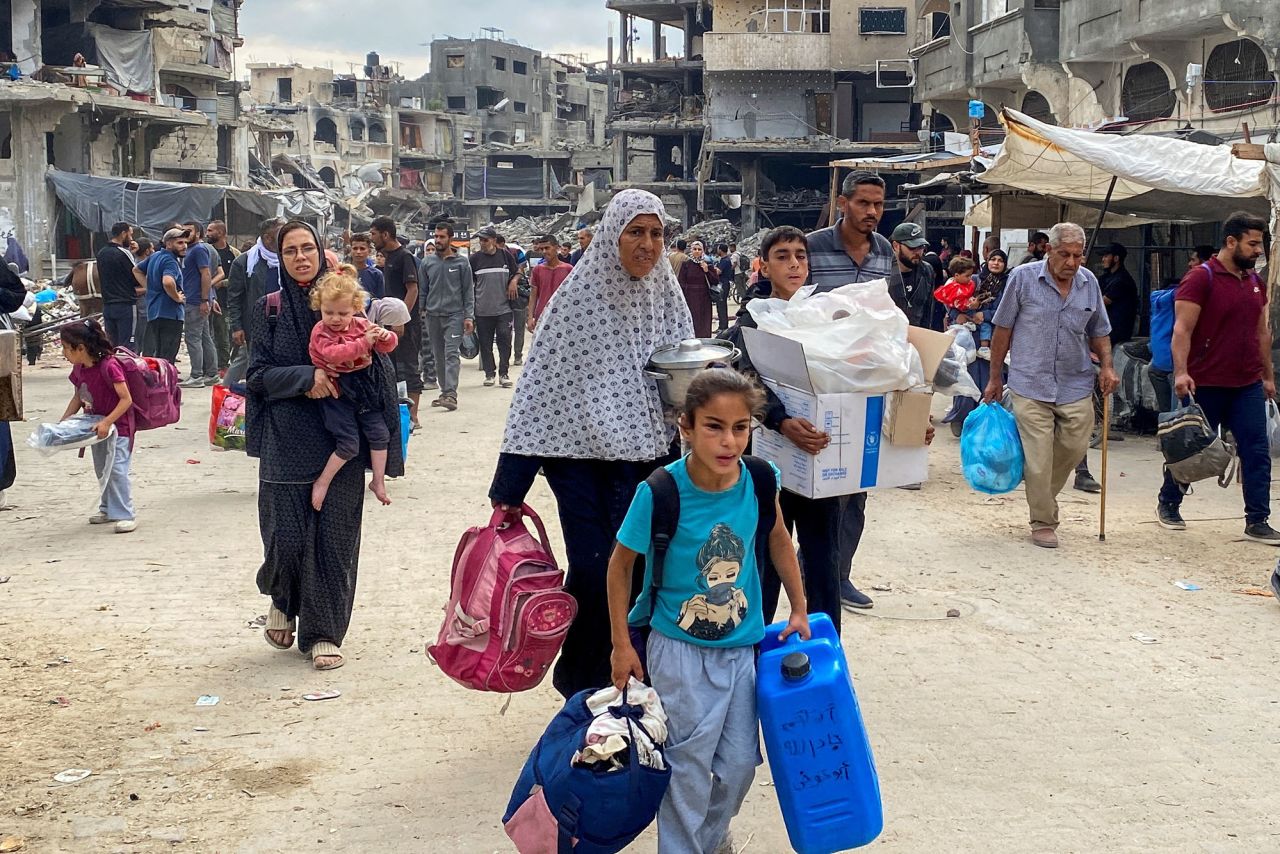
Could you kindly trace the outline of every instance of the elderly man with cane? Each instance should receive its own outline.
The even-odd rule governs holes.
[[[1013,393],[1014,409],[1025,456],[1025,478],[1033,544],[1045,548],[1058,548],[1058,496],[1074,468],[1086,452],[1094,425],[1093,392],[1095,376],[1090,353],[1097,354],[1101,368],[1096,381],[1103,396],[1110,395],[1120,384],[1113,367],[1109,335],[1111,330],[1098,281],[1084,265],[1086,238],[1083,228],[1073,223],[1061,223],[1050,229],[1046,259],[1019,266],[1011,275],[993,322],[996,328],[991,345],[991,364],[1001,364],[1011,351],[1009,385]],[[999,401],[1004,391],[999,371],[993,371],[983,397],[984,402]]]

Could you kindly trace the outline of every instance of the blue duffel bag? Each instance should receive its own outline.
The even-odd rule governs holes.
[[[670,766],[658,771],[640,763],[635,748],[628,750],[629,758],[626,766],[606,772],[573,765],[573,756],[585,746],[586,734],[594,719],[585,702],[596,692],[592,688],[575,694],[552,720],[531,753],[516,784],[502,822],[520,851],[554,851],[558,854],[614,854],[623,850],[654,821],[670,780]],[[626,704],[624,694],[623,703],[604,712],[627,720],[630,728],[641,729],[642,706]]]

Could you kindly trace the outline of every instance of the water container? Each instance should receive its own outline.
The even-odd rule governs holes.
[[[800,854],[829,854],[870,844],[883,830],[883,813],[877,774],[862,718],[836,629],[825,614],[810,615],[812,638],[804,642],[795,634],[781,644],[776,640],[787,624],[780,622],[769,627],[761,647],[757,680],[758,708],[771,771],[792,847]]]
[[[407,460],[407,451],[410,435],[411,425],[410,404],[403,402],[399,404],[401,428],[402,457]]]

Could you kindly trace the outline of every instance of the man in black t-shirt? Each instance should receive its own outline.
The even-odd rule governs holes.
[[[1135,322],[1138,314],[1139,296],[1136,282],[1125,266],[1128,248],[1118,243],[1112,243],[1104,252],[1101,259],[1104,271],[1099,280],[1105,306],[1112,326],[1111,341],[1113,347],[1128,341],[1133,337]]]
[[[414,428],[419,427],[418,416],[419,403],[424,386],[420,370],[420,356],[422,321],[420,304],[418,298],[418,267],[415,259],[401,244],[397,236],[397,225],[389,216],[375,218],[370,227],[370,234],[375,246],[385,257],[383,269],[386,296],[401,299],[410,310],[410,318],[392,355],[396,368],[397,380],[405,383],[410,403],[411,421]]]
[[[138,350],[134,332],[134,311],[138,294],[137,283],[133,275],[134,259],[127,248],[132,239],[132,228],[129,223],[119,222],[112,226],[110,241],[96,253],[95,277],[103,300],[103,325],[108,337],[114,345]]]
[[[217,261],[223,273],[222,278],[214,282],[217,307],[211,317],[211,329],[215,342],[220,370],[225,371],[229,366],[232,353],[232,346],[229,327],[226,314],[229,279],[232,263],[239,254],[228,242],[226,223],[216,219],[207,226],[205,240],[215,252]]]

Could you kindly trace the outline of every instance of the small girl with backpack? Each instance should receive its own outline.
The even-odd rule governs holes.
[[[105,440],[91,446],[95,472],[104,485],[98,512],[88,520],[93,525],[115,524],[115,533],[131,533],[137,526],[131,494],[130,473],[131,454],[135,429],[133,408],[134,402],[127,383],[124,369],[113,355],[113,345],[97,320],[88,319],[62,327],[60,332],[63,354],[73,367],[69,378],[75,389],[61,420],[66,421],[82,409],[86,414],[103,416],[94,428],[99,438]],[[115,438],[108,440],[113,424],[116,432]]]
[[[658,815],[659,850],[712,854],[727,842],[729,825],[751,786],[760,757],[756,703],[755,647],[765,634],[760,575],[763,560],[774,562],[792,606],[783,639],[794,632],[808,640],[810,632],[800,568],[777,501],[779,474],[774,464],[743,455],[764,396],[756,385],[731,368],[713,367],[699,374],[690,385],[679,427],[691,453],[641,483],[619,532],[608,570],[608,594],[613,646],[612,681],[621,690],[631,678],[646,679],[658,693],[669,716],[666,754],[673,773]],[[645,583],[635,606],[628,611],[635,558],[646,555]]]

